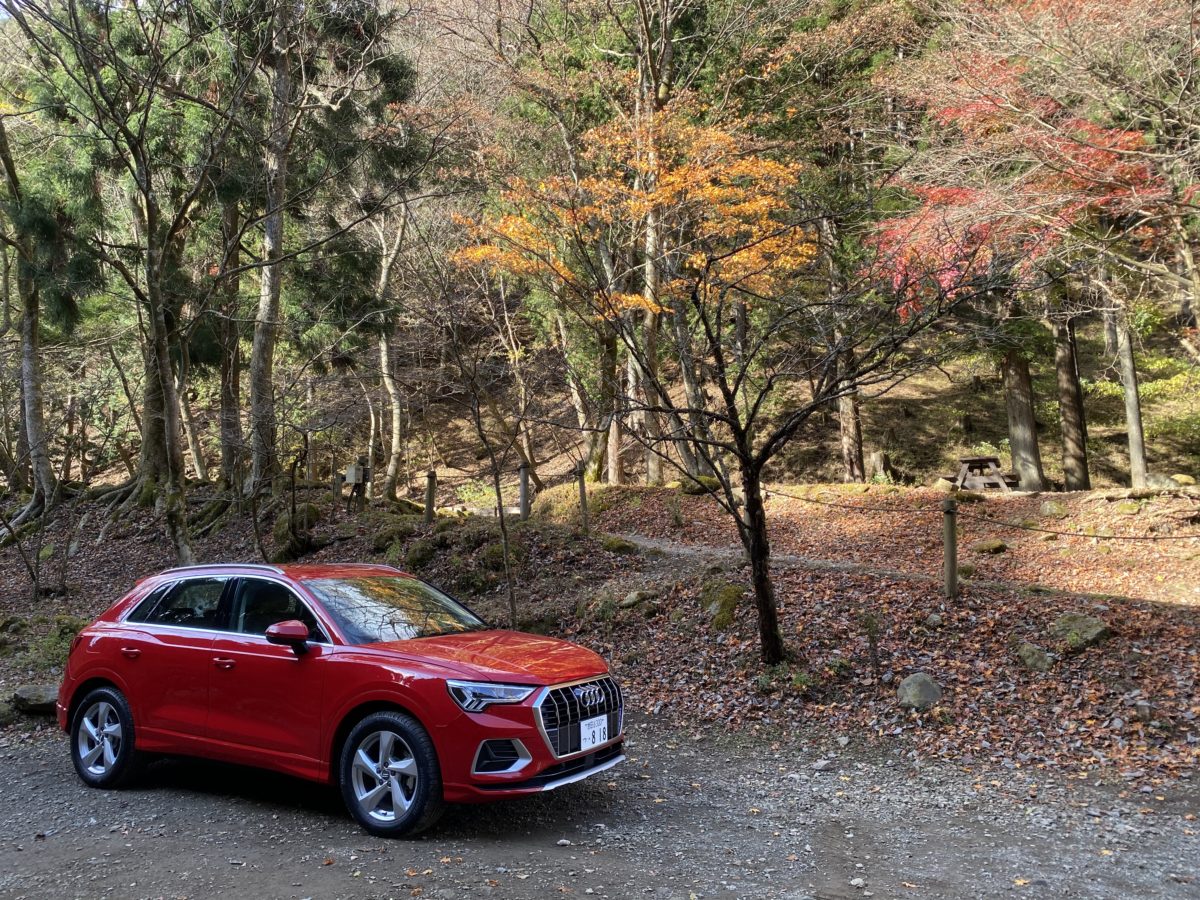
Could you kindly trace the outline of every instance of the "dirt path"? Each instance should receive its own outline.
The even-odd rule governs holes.
[[[621,898],[1080,897],[1200,897],[1196,866],[1200,845],[1195,821],[1197,793],[1189,784],[1166,793],[1119,796],[1116,790],[1025,776],[979,785],[966,773],[881,752],[782,744],[682,734],[642,720],[630,727],[629,761],[601,779],[521,802],[455,809],[424,840],[388,842],[368,837],[349,821],[333,791],[249,770],[181,760],[157,763],[139,787],[119,794],[85,789],[71,772],[64,739],[52,731],[0,733],[0,897],[446,897],[543,898],[562,895]]]

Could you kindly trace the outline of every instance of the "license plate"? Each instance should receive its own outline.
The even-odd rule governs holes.
[[[608,723],[609,719],[607,714],[580,721],[580,751],[598,746],[608,741]]]

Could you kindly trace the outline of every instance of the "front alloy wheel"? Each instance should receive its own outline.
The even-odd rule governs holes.
[[[415,719],[400,713],[382,712],[369,715],[352,730],[343,748],[340,770],[342,794],[351,814],[367,830],[377,835],[393,837],[416,834],[432,825],[442,811],[441,779],[435,751],[429,736]]]
[[[93,690],[77,706],[71,728],[71,754],[76,771],[84,782],[93,787],[114,788],[127,783],[140,767],[142,755],[134,750],[133,720],[127,701],[118,689],[105,687]]]

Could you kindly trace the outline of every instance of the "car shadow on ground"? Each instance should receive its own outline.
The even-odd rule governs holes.
[[[292,813],[321,817],[323,825],[352,824],[337,788],[273,772],[207,760],[171,757],[154,761],[139,779],[136,790],[198,795],[233,803],[244,802],[276,814]],[[482,804],[451,804],[431,833],[444,840],[495,839],[510,838],[517,832],[524,834],[559,833],[591,825],[610,816],[615,804],[615,791],[604,783],[573,785],[554,792]]]

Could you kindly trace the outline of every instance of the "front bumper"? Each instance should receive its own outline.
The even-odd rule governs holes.
[[[574,729],[571,740],[551,729],[549,733],[539,705],[545,701],[548,692],[565,686],[555,685],[537,692],[526,703],[510,706],[492,705],[484,713],[460,715],[433,734],[442,768],[444,797],[448,802],[467,803],[482,802],[549,791],[608,770],[624,760],[623,712],[618,691],[613,694],[616,704],[607,710],[610,715],[610,739],[586,750],[562,753],[564,749],[579,748],[579,721],[568,724],[564,717],[561,730]],[[483,743],[511,741],[518,746],[521,755],[506,772],[484,772],[477,769]]]

